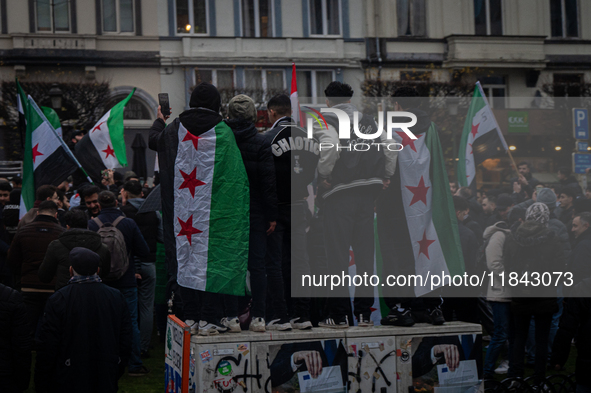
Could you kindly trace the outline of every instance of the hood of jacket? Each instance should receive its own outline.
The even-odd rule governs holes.
[[[497,222],[497,223],[493,225],[486,228],[483,234],[483,237],[485,241],[489,240],[492,235],[497,232],[501,231],[509,234],[510,230],[505,222]]]
[[[180,121],[187,130],[192,134],[198,136],[208,131],[217,125],[222,119],[221,115],[212,110],[204,108],[193,108],[183,112],[179,116]]]
[[[97,250],[101,247],[102,241],[101,236],[97,233],[89,230],[83,229],[76,229],[71,229],[65,232],[59,237],[59,241],[68,249],[71,250],[76,247],[82,247],[87,248],[91,250]]]
[[[144,198],[134,198],[127,201],[134,207],[139,210],[141,206],[142,206],[145,200]]]
[[[517,244],[528,247],[547,243],[553,240],[555,236],[554,232],[546,226],[533,220],[528,220],[512,231],[513,238]]]
[[[254,124],[250,121],[242,119],[228,119],[224,121],[231,128],[234,134],[237,143],[241,143],[247,139],[251,138],[258,133],[258,132]]]

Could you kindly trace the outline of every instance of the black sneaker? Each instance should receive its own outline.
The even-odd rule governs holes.
[[[388,326],[398,326],[409,327],[415,325],[415,321],[411,314],[410,310],[399,311],[398,309],[394,308],[389,313],[386,317],[381,319],[381,324]]]
[[[128,371],[128,375],[132,377],[139,377],[147,375],[150,372],[148,368],[144,366],[142,366],[137,370],[132,371],[130,370]]]
[[[347,316],[343,316],[345,317],[335,318],[327,318],[322,321],[319,322],[319,327],[335,329],[345,329],[349,327],[349,325]]]
[[[413,317],[417,323],[428,323],[434,325],[443,325],[445,322],[442,311],[438,306],[436,308],[429,310],[413,312]]]

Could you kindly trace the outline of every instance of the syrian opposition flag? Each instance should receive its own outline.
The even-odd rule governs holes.
[[[163,201],[163,203],[174,203],[174,228],[178,266],[177,281],[181,286],[203,291],[244,296],[248,255],[249,227],[249,210],[250,198],[248,180],[240,152],[236,144],[232,130],[222,122],[200,136],[194,136],[180,123],[178,133],[178,147],[174,170],[174,201]]]
[[[480,164],[487,159],[499,156],[506,153],[508,149],[507,144],[503,136],[479,82],[477,82],[467,116],[464,127],[460,145],[458,165],[457,169],[459,186],[467,186],[476,187],[475,177],[476,173],[476,166]]]
[[[98,184],[101,180],[101,171],[107,169],[127,167],[126,148],[124,137],[124,131],[123,116],[125,107],[135,92],[135,87],[132,92],[123,100],[112,107],[76,145],[76,155],[83,167],[87,169],[91,178]]]
[[[292,63],[291,91],[290,96],[292,111],[292,118],[295,122],[301,126],[306,125],[305,119],[305,115],[301,112],[300,107],[298,96],[297,88],[296,67],[295,63]]]
[[[35,190],[41,186],[49,184],[57,186],[79,168],[79,164],[67,146],[32,98],[29,95],[27,103],[24,107],[26,112],[26,133],[23,166],[23,184],[21,197],[20,218],[33,207],[35,200]]]
[[[442,272],[453,275],[462,275],[465,270],[453,200],[449,187],[442,150],[436,127],[433,123],[426,133],[418,135],[418,139],[414,140],[403,132],[394,132],[393,139],[404,146],[398,154],[398,167],[402,199],[406,220],[397,221],[401,226],[406,221],[406,228],[397,228],[397,232],[407,231],[408,235],[404,234],[400,237],[410,239],[410,243],[403,246],[413,248],[400,253],[414,256],[415,274],[422,276],[427,285],[414,287],[415,295],[420,296],[431,292],[429,276],[436,274],[440,276]]]

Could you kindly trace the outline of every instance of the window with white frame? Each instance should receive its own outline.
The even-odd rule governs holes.
[[[475,35],[503,35],[502,9],[502,0],[474,0]]]
[[[329,83],[335,80],[335,72],[331,70],[303,70],[296,72],[298,96],[300,103],[311,104],[322,104],[325,102],[324,97],[325,97],[324,92]]]
[[[208,7],[207,0],[176,0],[176,18],[177,34],[201,34],[203,35],[208,33]]]
[[[196,85],[204,82],[212,84],[217,87],[218,90],[234,90],[235,86],[235,75],[234,70],[230,69],[208,69],[196,68],[194,76],[195,77],[194,84]]]
[[[70,31],[70,19],[69,0],[36,0],[36,27],[38,32],[64,33]]]
[[[507,87],[505,77],[500,76],[496,77],[487,77],[481,78],[482,86],[483,91],[491,107],[495,109],[503,109],[506,107],[506,103]]]
[[[103,33],[130,33],[134,32],[134,13],[133,0],[102,0]]]
[[[273,4],[272,0],[241,0],[242,26],[242,33],[244,37],[274,37],[273,11]]]
[[[426,17],[425,0],[397,0],[397,8],[398,36],[426,36]]]
[[[309,0],[309,8],[310,16],[309,20],[310,26],[310,35],[341,35],[341,0]]]
[[[578,8],[577,0],[550,0],[551,26],[551,33],[552,37],[560,37],[564,38],[571,37],[579,37]]]

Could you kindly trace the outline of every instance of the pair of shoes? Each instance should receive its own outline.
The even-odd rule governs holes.
[[[266,330],[272,331],[276,330],[277,331],[290,331],[292,330],[292,326],[288,318],[284,317],[285,318],[275,319],[268,322],[266,326]]]
[[[418,323],[428,323],[434,325],[443,325],[445,322],[442,311],[439,307],[435,307],[435,308],[423,311],[413,312],[412,315],[414,320]]]
[[[249,330],[255,332],[265,332],[266,330],[266,326],[264,318],[258,317],[253,317],[251,321],[249,326]]]
[[[227,327],[218,325],[216,324],[207,322],[208,321],[203,321],[203,320],[199,322],[199,327],[198,334],[201,336],[206,336],[217,335],[225,332],[229,329]]]
[[[241,328],[239,320],[237,317],[223,317],[220,323],[222,327],[226,327],[228,332],[231,333],[241,333]]]
[[[150,355],[148,351],[141,351],[141,357],[142,359],[146,359],[150,358]]]
[[[150,372],[148,368],[142,365],[138,370],[131,371],[131,370],[128,371],[128,375],[132,377],[140,377],[150,373],[148,372]]]
[[[508,360],[503,360],[495,370],[494,369],[495,374],[507,374],[509,369],[509,364]]]
[[[372,327],[374,326],[374,322],[370,320],[370,318],[365,316],[362,314],[360,314],[357,318],[357,326],[360,327]]]
[[[324,319],[325,320],[319,322],[319,327],[335,329],[345,329],[349,327],[348,319],[347,315],[342,317],[330,318],[331,317]]]
[[[295,317],[290,320],[290,322],[292,329],[301,330],[308,330],[312,329],[312,324],[310,320],[308,318],[304,317]]]
[[[414,320],[410,310],[406,310],[400,311],[396,308],[393,308],[386,317],[381,319],[381,324],[388,326],[395,326],[410,327],[415,324],[415,320]]]
[[[190,333],[191,335],[195,335],[198,334],[199,327],[199,323],[193,320],[185,320],[185,324],[190,327]]]

